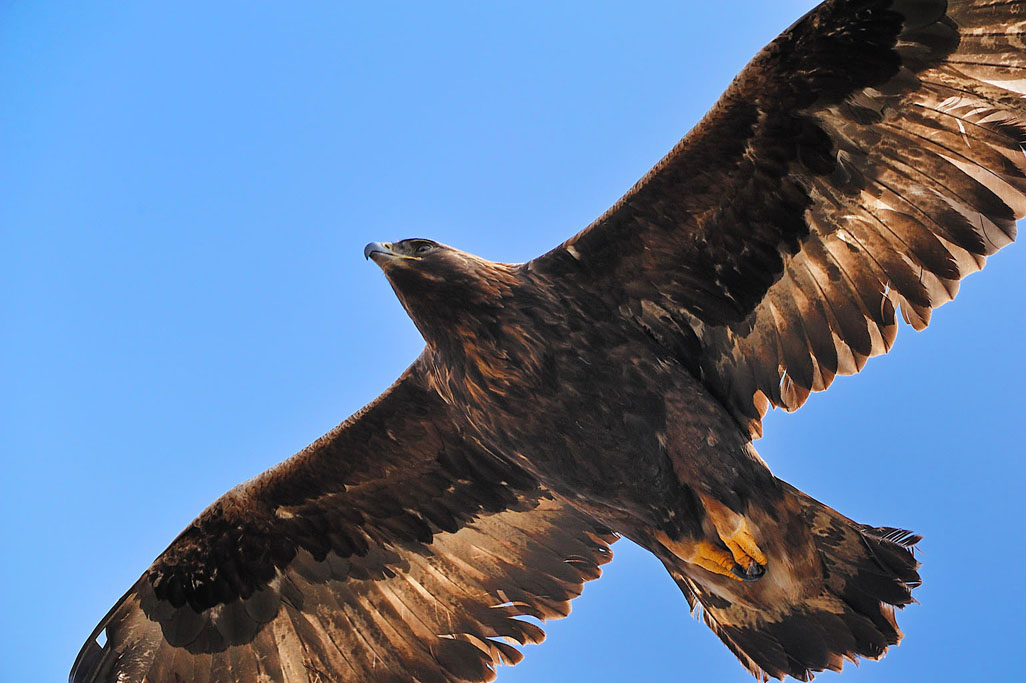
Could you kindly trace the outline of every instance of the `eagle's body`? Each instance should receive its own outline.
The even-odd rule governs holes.
[[[524,469],[554,492],[571,499],[604,523],[649,546],[640,530],[658,528],[675,535],[701,533],[702,514],[695,487],[721,490],[735,507],[773,479],[764,465],[745,448],[751,439],[676,357],[638,326],[600,325],[603,320],[612,322],[617,314],[596,298],[582,306],[571,297],[562,298],[542,275],[528,268],[492,263],[452,250],[454,260],[464,272],[481,274],[437,303],[421,296],[430,289],[419,282],[406,283],[399,273],[392,277],[409,288],[397,291],[431,345],[421,360],[429,370],[429,382],[452,408],[461,430],[493,457]],[[477,299],[482,306],[465,320],[436,324],[447,317],[437,308]]]
[[[538,642],[542,631],[517,617],[561,618],[586,581],[597,577],[617,535],[628,536],[659,558],[692,607],[756,677],[808,677],[862,657],[877,658],[902,638],[893,611],[910,603],[919,579],[911,531],[860,525],[774,477],[751,445],[770,406],[791,410],[895,343],[898,314],[919,330],[957,292],[960,281],[1015,238],[1016,220],[1026,215],[1026,2],[1002,0],[826,0],[760,52],[704,118],[656,167],[596,222],[548,253],[521,265],[496,264],[422,238],[366,246],[427,342],[421,357],[377,400],[298,454],[215,501],[178,537],[105,617],[76,660],[71,680],[481,681],[523,656],[507,642]]]

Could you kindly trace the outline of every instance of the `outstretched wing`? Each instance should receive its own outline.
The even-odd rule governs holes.
[[[1026,102],[1026,1],[1002,0],[828,0],[800,20],[757,55],[700,123],[622,199],[587,229],[526,266],[573,296],[602,297],[616,313],[641,326],[676,354],[756,437],[769,404],[794,411],[814,391],[824,390],[837,374],[857,373],[869,357],[886,352],[896,337],[896,306],[917,330],[927,326],[932,309],[954,298],[961,278],[983,267],[986,257],[1014,240],[1016,219],[1026,214]]]
[[[506,641],[538,642],[545,636],[539,627],[516,617],[527,615],[541,620],[566,616],[585,581],[598,577],[615,536],[589,518],[559,501],[525,474],[490,458],[462,439],[452,425],[446,405],[425,384],[425,373],[419,361],[380,398],[294,457],[224,494],[183,531],[104,618],[79,654],[71,673],[72,683],[121,680],[144,681],[482,681],[494,679],[495,664],[519,662],[523,655]]]

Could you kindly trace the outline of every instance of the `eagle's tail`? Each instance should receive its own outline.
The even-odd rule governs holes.
[[[780,480],[782,503],[771,511],[751,510],[749,518],[768,560],[765,575],[755,582],[741,582],[663,557],[664,562],[692,607],[751,672],[761,680],[790,676],[807,682],[816,672],[828,669],[839,671],[846,660],[855,662],[858,657],[879,659],[890,645],[896,645],[902,638],[893,611],[914,601],[910,591],[921,583],[912,549],[921,537],[905,530],[860,525]]]

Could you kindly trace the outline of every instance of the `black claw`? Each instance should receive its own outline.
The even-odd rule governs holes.
[[[743,581],[749,582],[753,582],[758,580],[764,576],[766,572],[766,568],[753,561],[747,570],[736,562],[732,569],[732,573]]]

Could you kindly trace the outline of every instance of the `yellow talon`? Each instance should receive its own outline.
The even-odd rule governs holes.
[[[701,499],[708,515],[716,529],[717,534],[729,550],[736,563],[746,570],[752,569],[753,565],[766,566],[768,559],[759,547],[748,527],[748,521],[744,516],[734,512],[718,501],[703,495]]]
[[[670,539],[664,532],[658,532],[657,538],[661,544],[682,561],[701,567],[706,570],[739,581],[743,581],[734,571],[735,561],[731,554],[719,548],[709,541],[696,541],[685,539],[675,541]]]
[[[717,548],[707,541],[702,541],[697,544],[697,553],[688,561],[713,573],[725,576],[738,581],[743,580],[734,573],[735,561],[730,554]]]
[[[756,561],[753,558],[746,554],[739,544],[728,538],[723,540],[733,557],[735,562],[746,569],[751,566],[751,563]]]
[[[763,569],[768,561],[748,527],[748,521],[745,517],[724,506],[720,501],[702,494],[702,504],[720,539],[733,556],[735,561],[745,572],[746,580],[755,580],[764,573]]]
[[[748,530],[747,520],[742,519],[741,526],[730,539],[723,539],[732,552],[737,562],[747,568],[750,564],[747,560],[753,560],[760,565],[766,565],[768,561],[765,555],[757,545],[754,538]],[[739,557],[740,553],[746,561],[744,562]]]
[[[659,532],[656,538],[665,548],[682,561],[702,568],[710,572],[739,581],[758,581],[765,573],[768,560],[749,529],[748,520],[742,515],[733,511],[715,499],[702,495],[701,499],[709,519],[715,529],[716,535],[727,549],[723,549],[715,540],[698,540],[686,537],[678,540],[670,539],[665,532]]]

